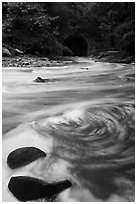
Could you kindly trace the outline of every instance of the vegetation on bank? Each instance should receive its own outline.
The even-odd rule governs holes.
[[[95,53],[104,50],[118,50],[123,57],[127,57],[132,56],[134,59],[135,51],[135,2],[63,2],[3,2],[2,5],[2,41],[3,47],[7,48],[12,51],[13,48],[23,51],[23,53],[41,56],[45,56],[49,57],[63,55],[63,50],[67,48],[63,45],[63,41],[68,34],[73,35],[77,35],[82,34],[88,36],[88,40],[92,42],[92,46],[90,47],[89,54]]]

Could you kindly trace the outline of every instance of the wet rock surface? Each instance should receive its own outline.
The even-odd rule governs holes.
[[[131,73],[133,74],[127,74],[126,77],[127,81],[135,81],[135,73]]]
[[[2,67],[24,67],[28,68],[35,67],[45,67],[54,66],[63,65],[61,66],[72,63],[74,62],[71,60],[65,59],[67,60],[63,59],[66,61],[62,61],[62,59],[53,60],[49,59],[46,57],[39,57],[23,56],[25,55],[21,56],[13,56],[15,57],[8,56],[4,56],[3,54],[2,61]]]
[[[24,202],[27,201],[32,201],[42,199],[48,199],[52,200],[56,195],[68,188],[72,186],[72,183],[68,180],[58,181],[60,182],[49,183],[42,181],[42,180],[31,177],[22,176],[18,176],[16,177],[12,177],[9,182],[8,187],[9,189],[15,197],[19,200]]]
[[[34,147],[22,147],[24,148],[19,148],[13,151],[9,154],[7,158],[7,162],[8,166],[12,169],[15,169],[26,165],[34,161],[39,158],[44,157],[46,157],[46,153],[39,149]]]
[[[40,77],[37,77],[34,81],[34,82],[39,83],[45,83],[49,81],[49,79],[44,79]]]
[[[2,67],[28,67],[26,68],[35,67],[43,67],[49,65],[50,63],[49,59],[45,57],[45,58],[32,57],[26,56],[22,56],[24,57],[3,57],[2,60]]]
[[[103,51],[95,53],[92,54],[92,57],[95,58],[96,63],[97,62],[106,62],[115,63],[130,64],[135,62],[135,57],[133,56],[125,57],[121,55],[120,51],[116,50],[112,50],[108,51]]]

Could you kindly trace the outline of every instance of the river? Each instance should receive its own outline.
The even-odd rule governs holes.
[[[127,79],[126,75],[134,73],[135,65],[118,64],[102,62],[96,62],[90,58],[75,57],[70,60],[74,61],[62,65],[33,68],[2,68],[2,74],[3,96],[2,94],[3,110],[2,120],[3,124],[3,177],[3,201],[19,202],[9,191],[7,186],[11,176],[19,175],[30,176],[41,179],[48,182],[58,181],[64,179],[69,179],[73,183],[72,187],[64,191],[58,195],[57,201],[62,202],[95,202],[108,201],[112,202],[127,201],[134,201],[134,165],[135,161],[134,142],[135,136],[134,123],[135,87],[134,80]],[[26,146],[34,146],[46,152],[47,156],[45,159],[36,160],[29,165],[12,171],[7,165],[7,157],[9,153],[17,148]],[[33,82],[38,76],[50,80],[46,83],[37,83]]]

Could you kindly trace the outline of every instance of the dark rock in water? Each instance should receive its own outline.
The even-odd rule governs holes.
[[[24,148],[19,148],[13,151],[8,155],[7,159],[7,163],[9,167],[13,169],[21,167],[26,165],[32,162],[41,157],[45,157],[46,155],[46,153],[39,149],[34,147],[22,147]]]
[[[85,67],[81,67],[81,69],[89,70],[89,68]]]
[[[23,62],[22,65],[30,65],[31,63],[27,61],[25,62]]]
[[[126,80],[129,81],[135,81],[135,73],[131,74],[127,74],[126,76]]]
[[[39,83],[44,83],[50,81],[47,79],[43,79],[40,77],[38,77],[33,81]]]
[[[13,177],[11,178],[9,183],[8,186],[9,189],[15,197],[19,200],[24,202],[27,201],[32,201],[40,199],[48,199],[53,197],[54,196],[55,196],[64,190],[72,186],[72,184],[69,180],[65,180],[57,182],[51,183],[47,183],[39,179],[37,179],[32,177],[20,176],[16,176],[18,177]]]

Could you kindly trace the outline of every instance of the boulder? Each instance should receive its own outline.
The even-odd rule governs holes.
[[[13,151],[8,155],[7,159],[7,163],[8,165],[11,169],[15,169],[26,165],[34,161],[39,158],[47,156],[46,155],[46,153],[39,149],[34,147],[22,147],[24,148],[19,148]]]
[[[118,57],[120,54],[120,52],[116,50],[109,50],[111,51],[107,50],[109,51],[102,51],[98,57],[98,59],[106,57]]]
[[[127,81],[135,81],[135,73],[131,74],[128,74],[125,76]]]
[[[2,56],[9,57],[11,57],[11,54],[9,50],[5,48],[2,48]]]
[[[9,182],[8,187],[12,194],[19,200],[24,202],[29,201],[35,201],[41,199],[49,199],[63,191],[68,188],[72,186],[72,183],[68,180],[63,180],[58,182],[48,183],[39,179],[31,177],[23,176],[18,176],[16,177],[11,177],[10,181]]]
[[[44,79],[40,77],[38,77],[33,81],[39,83],[44,83],[49,81],[49,79]]]
[[[23,65],[27,66],[31,64],[31,62],[25,61],[21,63],[23,64],[21,65]]]

